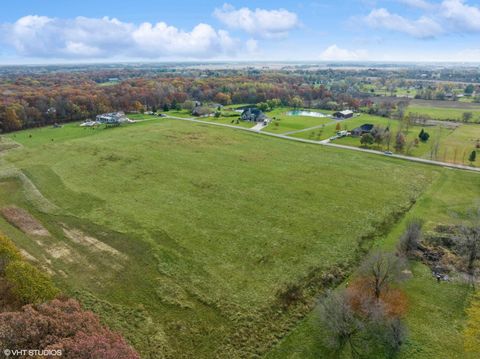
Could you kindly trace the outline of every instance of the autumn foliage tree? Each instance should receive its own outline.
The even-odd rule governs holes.
[[[405,266],[404,260],[392,253],[387,253],[378,251],[371,254],[362,264],[360,268],[360,276],[364,278],[365,282],[372,294],[376,299],[380,299],[383,293],[389,289],[390,284],[394,283],[402,278],[402,271]]]
[[[394,283],[399,280],[403,262],[393,254],[380,252],[375,252],[366,259],[362,265],[358,276],[346,289],[334,292],[328,292],[320,302],[319,309],[319,315],[324,345],[339,357],[348,349],[352,357],[370,357],[373,348],[383,348],[385,357],[394,357],[406,338],[406,330],[402,320],[407,308],[407,297]]]
[[[4,275],[5,268],[10,262],[15,261],[21,260],[21,256],[20,252],[13,243],[9,239],[2,235],[0,235],[0,275]]]
[[[2,127],[3,127],[5,131],[13,131],[18,130],[22,128],[22,122],[17,112],[19,111],[19,106],[14,105],[10,105],[12,106],[7,107],[5,111],[4,119],[2,123]]]
[[[226,94],[224,93],[220,92],[216,94],[214,98],[214,101],[222,105],[228,105],[232,103],[231,98],[232,97],[228,94]]]
[[[351,283],[348,288],[347,291],[351,306],[356,312],[366,316],[370,315],[369,310],[370,310],[379,303],[382,308],[383,313],[390,318],[397,318],[401,317],[406,313],[407,307],[407,299],[405,294],[399,288],[391,287],[390,286],[381,291],[379,298],[376,297],[369,279],[360,277]]]
[[[25,305],[21,311],[0,313],[0,347],[12,349],[18,349],[33,348],[41,350],[61,350],[64,357],[72,359],[98,358],[115,359],[134,359],[139,358],[139,354],[127,344],[122,336],[111,331],[102,325],[95,314],[83,310],[78,302],[72,299],[64,300],[55,300],[39,305]]]
[[[403,133],[402,132],[398,132],[396,135],[395,140],[395,147],[396,151],[401,152],[405,148],[406,140],[406,139]]]
[[[326,348],[332,351],[332,356],[339,357],[347,350],[352,358],[367,357],[383,348],[386,357],[393,357],[405,340],[406,331],[399,313],[403,314],[404,296],[397,292],[388,299],[387,305],[382,301],[378,301],[370,294],[364,292],[363,282],[359,281],[345,290],[327,293],[320,303],[319,308],[320,325],[322,329],[322,339]]]
[[[55,298],[59,293],[58,289],[53,284],[48,276],[26,261],[20,260],[16,260],[9,262],[5,269],[5,278],[10,286],[10,290],[23,304],[32,303],[40,303]]]

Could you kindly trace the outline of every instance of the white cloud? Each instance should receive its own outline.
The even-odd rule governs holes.
[[[150,23],[142,23],[132,34],[134,42],[143,54],[155,57],[159,54],[170,56],[205,57],[210,57],[227,52],[233,51],[234,47],[234,42],[226,31],[217,31],[207,24],[200,24],[194,27],[191,32],[182,31],[163,22],[153,25]]]
[[[451,27],[458,30],[475,31],[480,31],[480,9],[477,7],[468,5],[462,0],[444,0],[440,7],[440,14],[443,18],[447,20]]]
[[[282,37],[288,34],[289,31],[299,26],[299,21],[298,17],[295,13],[282,9],[272,10],[258,9],[252,10],[246,7],[238,9],[229,4],[224,4],[223,7],[214,11],[214,16],[227,26],[233,29],[240,29],[250,34],[268,38]]]
[[[329,61],[353,61],[366,60],[368,57],[368,52],[365,50],[352,50],[342,49],[335,44],[330,46],[326,49],[320,54],[320,60]]]
[[[160,58],[165,57],[190,58],[213,58],[232,53],[236,49],[246,45],[239,44],[224,30],[216,30],[208,24],[199,24],[190,31],[184,31],[161,22],[155,24],[145,23],[138,25],[122,22],[113,18],[93,18],[79,17],[72,19],[51,18],[43,16],[30,15],[21,18],[12,24],[4,24],[0,27],[1,41],[13,47],[19,55],[30,57],[49,58],[109,58],[120,56],[133,58],[138,57]]]
[[[373,28],[382,28],[394,31],[405,33],[418,38],[429,38],[434,37],[444,32],[442,26],[436,21],[429,17],[423,16],[416,20],[411,20],[396,14],[392,14],[387,9],[382,8],[372,10],[370,14],[365,19],[366,23]]]
[[[398,0],[399,2],[412,7],[420,9],[427,10],[431,9],[435,7],[435,5],[427,1],[423,0]]]
[[[470,5],[464,0],[444,0],[438,3],[433,3],[423,0],[398,0],[399,2],[424,10],[426,15],[422,16],[416,20],[412,20],[397,14],[394,14],[383,8],[372,10],[370,14],[364,18],[365,22],[370,26],[374,28],[381,28],[405,33],[418,38],[431,38],[442,34],[461,33],[469,33],[480,32],[480,8],[477,6]]]

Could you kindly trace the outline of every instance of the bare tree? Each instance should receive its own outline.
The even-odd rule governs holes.
[[[405,342],[407,335],[407,331],[405,325],[400,318],[391,318],[383,317],[378,323],[377,329],[376,333],[379,341],[383,343],[386,353],[386,357],[393,358],[397,354],[400,349],[401,345]]]
[[[363,263],[360,268],[360,274],[365,277],[369,284],[370,288],[373,292],[374,297],[378,301],[384,292],[388,289],[388,285],[402,278],[402,271],[405,266],[404,260],[391,253],[386,253],[378,251],[369,256]]]
[[[319,304],[320,324],[323,329],[325,345],[339,355],[349,345],[352,357],[358,357],[360,353],[360,347],[356,339],[362,332],[364,325],[361,320],[357,317],[352,309],[347,295],[345,291],[339,291],[335,292],[329,291],[321,300]]]
[[[464,258],[467,271],[471,281],[471,284],[474,285],[474,280],[478,264],[477,262],[480,258],[480,207],[470,213],[466,222],[460,226],[459,235],[456,242],[456,246],[457,250]]]
[[[398,246],[399,253],[407,255],[410,254],[418,248],[422,237],[422,231],[423,221],[417,218],[413,218],[407,223],[407,227],[405,231],[400,238]]]

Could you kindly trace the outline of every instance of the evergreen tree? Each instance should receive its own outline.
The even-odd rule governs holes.
[[[469,161],[471,162],[475,162],[476,160],[476,152],[477,151],[473,150],[470,155],[469,157]]]

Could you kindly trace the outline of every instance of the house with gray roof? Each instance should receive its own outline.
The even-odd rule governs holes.
[[[258,122],[262,122],[266,120],[267,116],[260,110],[256,108],[246,108],[242,113],[240,117],[243,121]]]

